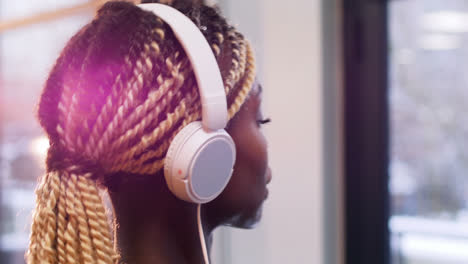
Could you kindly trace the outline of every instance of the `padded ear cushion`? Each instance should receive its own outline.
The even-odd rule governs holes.
[[[172,172],[173,167],[174,159],[179,151],[183,145],[192,134],[199,129],[202,129],[202,124],[199,120],[194,122],[192,122],[180,130],[174,138],[169,147],[165,158],[164,165],[164,173],[167,184],[171,191],[174,192],[173,187],[173,182],[172,180],[174,176]],[[179,178],[186,178],[186,175],[179,175],[178,179]],[[182,172],[188,172],[188,167]]]
[[[202,128],[202,124],[200,121],[196,121],[190,123],[179,131],[174,138],[172,142],[171,142],[166,155],[164,165],[164,173],[165,175],[169,175],[172,173],[168,170],[174,166],[172,166],[174,159],[174,158],[181,148],[191,135],[199,129],[204,129]]]
[[[170,146],[166,157],[164,171],[165,177],[169,188],[178,198],[188,201],[198,203],[205,203],[212,200],[221,193],[227,184],[231,176],[233,167],[235,160],[235,146],[233,140],[225,130],[219,130],[212,132],[205,132],[200,122],[194,122],[183,128],[176,136]]]

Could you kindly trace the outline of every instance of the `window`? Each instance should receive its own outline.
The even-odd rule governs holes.
[[[468,5],[467,1],[443,0],[370,1],[366,0],[347,1],[343,0],[343,37],[345,61],[345,113],[346,153],[347,263],[438,264],[468,263],[468,197],[467,193],[468,181],[466,174],[468,167],[466,146],[468,135],[467,104],[468,94],[466,72],[468,68]]]
[[[389,79],[390,140],[390,176],[389,187],[391,198],[391,217],[389,223],[393,257],[392,264],[409,263],[468,263],[468,179],[466,175],[468,171],[468,117],[467,113],[468,85],[467,73],[468,67],[468,5],[467,1],[445,0],[409,0],[407,1],[390,1],[389,6]]]

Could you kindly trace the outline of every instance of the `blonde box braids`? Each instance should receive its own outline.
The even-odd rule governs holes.
[[[113,247],[111,231],[97,184],[106,182],[106,178],[121,172],[133,175],[151,176],[162,169],[165,155],[171,141],[177,132],[191,122],[201,118],[200,102],[197,85],[189,62],[183,50],[166,24],[154,15],[126,2],[109,2],[98,11],[95,19],[75,35],[65,47],[50,74],[43,92],[39,106],[39,120],[49,136],[51,144],[48,155],[47,171],[36,191],[37,202],[33,220],[27,263],[72,263],[107,264],[115,262],[118,256]],[[220,66],[227,96],[229,118],[233,117],[244,102],[252,86],[255,75],[255,63],[253,53],[247,41],[221,17],[216,9],[197,3],[173,0],[170,4],[185,14],[197,24],[210,44]]]

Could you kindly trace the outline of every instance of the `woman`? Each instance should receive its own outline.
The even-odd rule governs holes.
[[[37,202],[27,259],[29,263],[203,263],[205,242],[210,248],[212,231],[221,224],[248,229],[260,220],[262,205],[268,194],[266,184],[272,179],[267,160],[266,141],[259,127],[270,120],[263,118],[260,109],[262,88],[255,79],[255,63],[251,48],[242,35],[229,25],[216,9],[190,1],[175,0],[167,3],[191,19],[198,27],[210,45],[220,69],[226,93],[229,122],[226,130],[235,142],[236,156],[232,177],[223,192],[213,201],[203,205],[201,215],[203,230],[200,244],[197,223],[197,205],[176,198],[168,189],[164,176],[164,161],[169,145],[177,132],[189,123],[201,119],[201,105],[197,85],[189,59],[168,25],[154,14],[127,2],[109,2],[98,11],[95,19],[76,34],[65,47],[50,74],[39,103],[39,120],[49,136],[50,144],[47,161],[47,172],[37,190]],[[115,237],[111,237],[111,230],[98,188],[107,189],[113,208]]]

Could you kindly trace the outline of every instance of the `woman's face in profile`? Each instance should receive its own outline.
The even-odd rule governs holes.
[[[226,130],[232,137],[236,145],[237,154],[232,177],[226,188],[219,197],[207,205],[207,214],[216,221],[221,223],[238,227],[248,228],[251,227],[260,220],[262,205],[268,195],[268,191],[266,186],[271,179],[271,171],[268,166],[267,145],[266,139],[261,128],[264,118],[261,112],[261,104],[262,88],[256,81],[250,93],[248,98],[234,118],[230,122]]]

